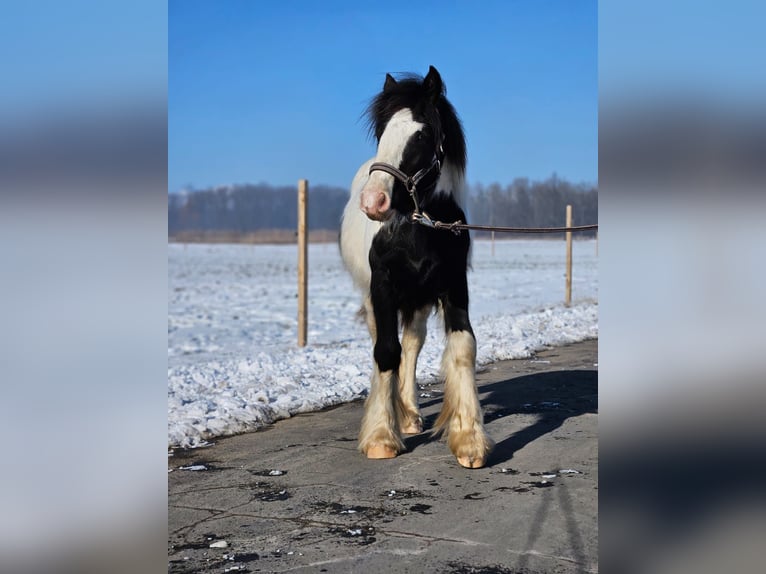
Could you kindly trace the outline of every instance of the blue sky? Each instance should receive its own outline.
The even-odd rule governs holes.
[[[45,121],[57,114],[87,114],[106,109],[130,110],[139,104],[164,105],[167,86],[167,12],[154,0],[132,0],[128,2],[105,2],[101,0],[36,0],[32,2],[5,2],[0,20],[0,53],[7,56],[0,59],[0,77],[3,81],[0,91],[0,123],[23,124],[28,121]]]
[[[595,1],[401,2],[214,1],[170,0],[168,18],[169,189],[249,182],[293,185],[301,177],[315,184],[348,186],[358,166],[374,154],[374,143],[367,139],[361,115],[369,99],[381,88],[386,72],[426,72],[430,63],[438,68],[448,89],[448,96],[463,120],[468,142],[468,180],[472,183],[510,183],[515,177],[545,178],[554,173],[573,181],[597,182],[598,63],[597,44],[597,5]]]

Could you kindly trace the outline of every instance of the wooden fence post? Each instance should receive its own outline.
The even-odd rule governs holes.
[[[298,347],[304,347],[307,343],[307,318],[308,314],[307,305],[307,293],[308,273],[307,275],[308,243],[307,237],[308,229],[307,219],[308,199],[308,182],[305,178],[298,181],[298,227],[297,231],[298,239]]]
[[[572,270],[572,232],[567,230],[566,235],[566,278],[565,301],[565,305],[568,306],[571,304]],[[572,227],[572,205],[566,205],[566,227]]]

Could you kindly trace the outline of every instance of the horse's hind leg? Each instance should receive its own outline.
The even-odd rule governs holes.
[[[401,343],[402,349],[402,355],[399,370],[399,394],[397,404],[400,429],[403,434],[417,434],[423,431],[423,424],[419,409],[417,397],[416,372],[417,360],[425,340],[427,331],[427,322],[431,307],[427,306],[415,312],[411,320],[404,323]]]
[[[482,413],[475,381],[476,342],[468,319],[466,290],[465,307],[452,305],[449,300],[443,301],[444,309],[445,329],[447,333],[447,342],[443,356],[442,369],[445,380],[445,391],[443,407],[435,425],[436,431],[443,430],[446,434],[449,447],[461,466],[469,468],[479,468],[485,465],[488,454],[492,449],[493,443],[484,430]]]
[[[371,297],[367,296],[364,301],[362,309],[359,313],[363,313],[364,318],[373,344],[375,344],[377,337],[377,331]]]

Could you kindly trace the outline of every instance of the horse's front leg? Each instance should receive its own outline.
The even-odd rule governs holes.
[[[405,449],[399,433],[398,413],[395,406],[399,400],[398,395],[399,391],[397,377],[402,349],[398,339],[398,327],[397,310],[392,303],[393,299],[390,287],[384,275],[373,272],[371,294],[371,300],[375,319],[376,335],[374,347],[374,366],[370,394],[365,404],[365,410],[359,440],[359,448],[368,458],[377,459],[392,458]]]
[[[427,320],[432,307],[428,306],[415,312],[412,318],[404,321],[401,345],[402,349],[402,357],[399,369],[399,392],[398,411],[400,429],[403,434],[416,434],[423,431],[423,423],[419,408],[417,396],[416,376],[417,360],[424,343],[427,331]]]
[[[487,457],[493,446],[493,441],[486,435],[475,379],[476,342],[468,317],[468,302],[467,285],[464,280],[460,280],[453,287],[447,297],[442,300],[447,341],[442,362],[442,369],[445,380],[445,392],[442,410],[435,424],[436,430],[443,430],[446,434],[449,447],[461,466],[469,468],[479,468],[485,465]]]

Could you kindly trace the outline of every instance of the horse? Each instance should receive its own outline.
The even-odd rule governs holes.
[[[469,298],[466,274],[469,262],[470,240],[468,232],[435,228],[432,221],[467,222],[462,206],[466,155],[466,144],[462,124],[452,104],[446,99],[446,90],[439,73],[432,65],[425,77],[409,74],[395,78],[387,73],[382,91],[372,99],[366,111],[370,135],[378,141],[376,155],[361,166],[352,181],[350,197],[342,215],[340,239],[341,258],[363,297],[362,309],[373,344],[373,371],[357,446],[369,459],[391,459],[406,450],[401,436],[423,433],[423,422],[417,399],[416,372],[417,359],[425,340],[428,318],[435,307],[443,319],[446,341],[441,367],[445,385],[443,405],[432,434],[446,436],[449,448],[463,468],[482,468],[494,444],[485,431],[475,380],[476,343],[468,312]],[[403,332],[399,341],[399,320]]]

